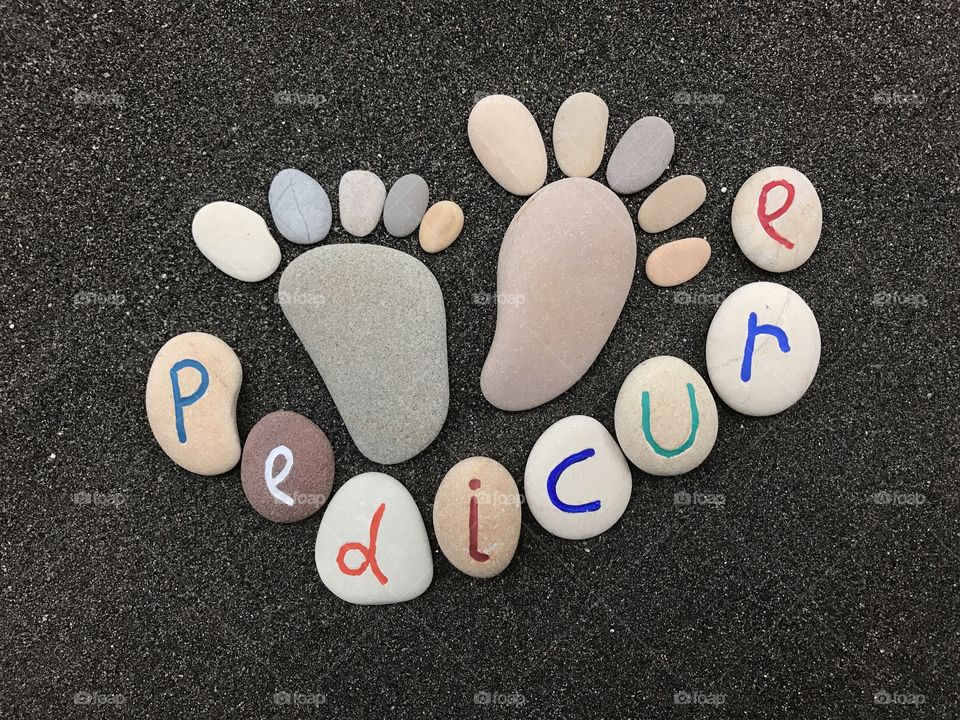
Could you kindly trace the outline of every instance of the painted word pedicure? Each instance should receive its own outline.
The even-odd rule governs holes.
[[[236,421],[236,403],[242,379],[242,370],[239,359],[228,345],[214,335],[192,332],[178,335],[167,342],[156,355],[149,373],[146,389],[146,411],[153,434],[166,454],[179,465],[192,472],[203,475],[217,475],[228,471],[236,465],[240,457],[240,444]]]
[[[345,483],[331,500],[320,524],[315,545],[315,561],[320,578],[326,587],[338,597],[353,604],[387,604],[408,601],[421,595],[431,583],[433,575],[433,559],[424,523],[412,496],[397,480],[383,473],[369,472],[354,477]]]
[[[433,521],[438,543],[445,556],[456,568],[473,577],[488,578],[497,575],[507,567],[514,556],[519,540],[521,525],[521,503],[517,485],[508,471],[496,461],[485,457],[472,457],[459,462],[445,476],[438,489],[434,504]]]
[[[818,324],[813,313],[801,297],[790,289],[776,283],[758,282],[741,287],[727,298],[717,310],[707,335],[706,358],[709,376],[716,392],[731,408],[748,415],[763,416],[775,414],[793,405],[806,391],[812,382],[819,364],[821,341]]]
[[[620,447],[604,426],[591,417],[579,415],[562,419],[546,430],[536,442],[527,460],[524,477],[524,490],[527,503],[536,520],[551,534],[567,539],[585,539],[601,534],[614,525],[626,509],[632,489],[631,473]]]
[[[748,179],[739,190],[731,212],[732,230],[739,246],[748,259],[760,268],[773,272],[785,272],[796,268],[808,260],[818,244],[822,226],[822,207],[816,190],[812,184],[801,172],[789,167],[775,166],[759,171]]]
[[[643,361],[625,379],[616,401],[615,424],[617,438],[624,453],[638,468],[652,475],[665,476],[682,474],[699,466],[708,456],[715,444],[718,428],[718,417],[716,405],[708,386],[697,371],[681,359],[669,356],[660,356]]]

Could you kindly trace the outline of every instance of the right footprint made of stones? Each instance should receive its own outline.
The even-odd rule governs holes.
[[[483,166],[504,189],[519,196],[532,195],[518,211],[507,229],[499,254],[496,333],[481,373],[481,388],[488,401],[499,409],[517,411],[534,408],[559,396],[582,378],[603,348],[615,326],[630,291],[636,268],[636,233],[630,213],[616,192],[635,193],[657,180],[669,164],[674,148],[674,133],[668,122],[655,116],[640,119],[622,136],[606,167],[609,188],[590,178],[600,167],[606,142],[608,108],[602,99],[591,93],[576,93],[561,105],[554,122],[553,136],[558,165],[569,177],[544,186],[547,164],[545,144],[534,117],[520,100],[504,95],[486,96],[473,107],[468,123],[469,142]]]

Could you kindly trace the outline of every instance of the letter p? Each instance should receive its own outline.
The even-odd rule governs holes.
[[[209,377],[208,372],[204,365],[196,360],[187,358],[178,361],[171,367],[170,372],[176,428],[179,442],[184,445],[187,441],[187,437],[184,422],[183,408],[191,405],[198,401],[207,391],[209,384]],[[179,376],[180,371],[189,368],[196,370],[200,376],[200,383],[196,390],[186,397],[182,397]]]

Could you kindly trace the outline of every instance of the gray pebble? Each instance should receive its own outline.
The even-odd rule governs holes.
[[[320,184],[310,176],[296,169],[289,168],[281,171],[274,177],[269,190],[269,202],[274,222],[281,235],[291,242],[304,245],[316,243],[322,240],[328,235],[332,220],[332,211],[330,202],[326,193]]]
[[[429,199],[429,187],[423,178],[415,174],[408,174],[397,180],[391,188],[385,200],[383,215],[384,226],[389,234],[395,237],[406,237],[412,234],[419,224],[428,207]]]
[[[426,448],[437,436],[446,420],[449,398],[446,322],[443,294],[436,279],[423,263],[406,253],[387,247],[359,243],[327,245],[311,250],[294,260],[285,270],[278,285],[282,310],[318,369],[358,450],[369,459],[380,464],[394,464],[410,459]]]
[[[675,141],[673,129],[667,121],[655,116],[648,116],[637,121],[625,132],[610,157],[608,163],[606,176],[608,185],[616,192],[622,194],[630,194],[635,193],[651,185],[667,168],[674,153]]]

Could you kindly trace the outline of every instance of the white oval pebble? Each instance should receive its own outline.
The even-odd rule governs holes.
[[[232,202],[220,201],[205,205],[195,214],[192,224],[192,232],[195,243],[203,255],[221,271],[241,281],[254,282],[267,278],[278,268],[281,257],[280,248],[270,233],[266,223],[260,215],[246,207]]]
[[[683,360],[670,356],[659,356],[644,361],[629,374],[620,389],[615,408],[615,425],[617,438],[625,454],[638,468],[650,474],[660,476],[678,475],[694,469],[704,461],[714,447],[718,429],[718,412],[712,393],[699,373]]]
[[[821,341],[818,323],[812,311],[797,293],[779,284],[767,282],[756,282],[740,288],[727,297],[717,310],[709,328],[706,344],[706,361],[710,379],[717,394],[732,408],[747,415],[766,416],[778,413],[793,405],[808,389],[816,373],[820,359]]]
[[[557,163],[563,173],[569,177],[591,177],[602,163],[609,113],[606,103],[597,95],[587,92],[580,92],[568,97],[559,108],[554,121],[553,130],[553,145]]]
[[[384,182],[374,173],[366,170],[350,170],[342,176],[338,187],[340,221],[344,230],[355,237],[365,237],[374,231],[380,221],[387,192]]]
[[[338,597],[350,603],[368,605],[399,603],[416,598],[426,590],[433,578],[433,558],[424,523],[416,504],[407,489],[394,478],[383,473],[367,472],[349,479],[333,496],[321,521],[315,545],[315,561],[320,578],[326,587]]]
[[[776,166],[764,169],[751,176],[739,190],[731,211],[732,230],[739,246],[748,259],[762,269],[780,273],[794,269],[808,260],[818,244],[822,226],[822,207],[816,190],[810,181],[801,172],[789,167]]]
[[[520,196],[531,195],[543,185],[547,172],[547,159],[545,146],[538,125],[530,112],[520,101],[505,95],[490,95],[480,100],[471,111],[468,121],[468,137],[475,154],[489,174],[507,191]]]
[[[537,440],[527,460],[524,477],[524,492],[529,509],[537,521],[551,534],[566,539],[585,539],[599,535],[614,525],[625,512],[632,490],[631,472],[618,444],[602,424],[588,416],[578,415],[564,418],[550,426]]]

